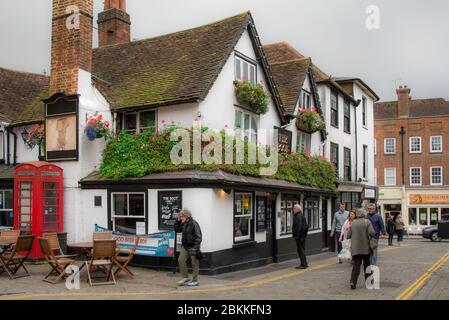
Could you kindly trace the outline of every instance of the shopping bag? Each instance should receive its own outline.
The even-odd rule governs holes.
[[[346,240],[342,241],[342,249],[338,255],[338,258],[342,260],[352,260],[352,257],[350,247],[350,240]]]

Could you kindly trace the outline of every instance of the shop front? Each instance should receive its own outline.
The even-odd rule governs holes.
[[[403,197],[404,192],[403,188],[384,187],[380,187],[379,190],[378,202],[377,203],[382,217],[385,222],[387,218],[392,215],[396,215],[401,214],[403,217],[405,223],[407,218],[404,214],[404,209],[406,204],[403,202],[404,196]]]
[[[102,225],[109,229],[122,234],[152,234],[172,229],[178,213],[183,208],[188,208],[201,226],[203,235],[202,249],[206,257],[200,264],[200,269],[203,274],[216,274],[245,269],[297,258],[295,242],[292,238],[293,206],[300,203],[310,227],[307,248],[308,254],[318,253],[327,247],[323,240],[323,219],[327,219],[328,212],[322,213],[323,201],[326,201],[325,208],[329,207],[327,201],[333,195],[332,191],[306,187],[280,180],[238,176],[222,172],[181,171],[156,174],[140,178],[117,181],[104,180],[97,174],[92,174],[81,181],[84,207],[83,212],[90,215],[89,220],[92,224]],[[133,261],[135,265],[154,268],[173,269],[176,260],[168,258],[136,256]],[[108,198],[96,200],[103,206],[91,207],[95,196]],[[89,237],[89,229],[85,236]]]
[[[442,216],[449,216],[449,192],[446,190],[410,190],[407,192],[408,210],[408,217],[407,221],[409,225],[416,225],[422,227],[437,225],[440,220],[441,222]]]

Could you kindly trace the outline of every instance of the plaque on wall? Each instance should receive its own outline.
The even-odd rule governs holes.
[[[45,105],[45,161],[69,161],[78,160],[78,147],[79,143],[78,120],[78,106],[79,100],[78,95],[74,95],[68,96],[63,93],[58,93],[44,101]]]
[[[182,191],[160,191],[158,194],[158,220],[160,230],[172,230],[177,218],[179,213],[182,209]]]
[[[292,141],[292,132],[288,130],[277,127],[274,127],[275,130],[277,130],[277,134],[278,140],[277,138],[278,150],[281,152],[289,152],[291,151]]]

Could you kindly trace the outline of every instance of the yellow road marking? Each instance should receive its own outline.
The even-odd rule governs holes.
[[[394,299],[396,300],[407,300],[419,289],[423,286],[428,279],[449,260],[449,252],[448,252],[444,255],[433,265],[423,274],[411,285],[405,290]]]
[[[217,288],[193,289],[171,291],[151,292],[70,292],[48,293],[42,293],[16,294],[3,297],[4,300],[33,299],[31,298],[59,297],[90,297],[94,296],[101,297],[124,296],[163,296],[190,293],[200,293],[221,292],[252,288],[274,282],[300,275],[308,272],[325,268],[334,265],[336,265],[335,258],[330,258],[321,264],[302,270],[294,271],[287,273],[248,283],[251,278],[246,279],[244,283]],[[400,247],[387,248],[378,250],[381,252],[385,252],[406,247],[408,245],[404,245]]]

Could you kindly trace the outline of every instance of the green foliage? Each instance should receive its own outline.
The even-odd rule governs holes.
[[[100,169],[101,175],[105,178],[120,180],[130,177],[140,177],[151,174],[163,172],[196,169],[208,171],[222,170],[232,174],[260,177],[260,168],[269,165],[262,165],[258,161],[254,164],[248,164],[248,151],[252,148],[257,148],[257,146],[246,141],[244,143],[245,164],[236,164],[236,140],[232,138],[233,164],[225,164],[226,151],[222,150],[222,164],[193,164],[193,141],[192,137],[196,131],[199,135],[203,130],[198,128],[189,130],[191,143],[190,148],[191,152],[190,159],[190,164],[184,164],[176,165],[171,162],[170,153],[178,141],[170,141],[170,129],[166,129],[156,134],[147,132],[137,135],[123,131],[109,142],[103,154],[103,162]],[[272,178],[297,183],[301,185],[327,189],[335,191],[335,175],[333,167],[330,162],[318,157],[313,157],[302,153],[298,155],[294,154],[280,153],[278,158],[279,164],[277,173]],[[227,137],[223,130],[220,134],[224,145]],[[210,143],[211,142],[202,142],[201,150]],[[273,149],[268,152],[275,152]]]
[[[321,116],[317,113],[315,109],[310,110],[308,109],[300,109],[297,116],[296,123],[297,128],[302,131],[311,134],[324,129],[325,128],[325,124]]]
[[[265,114],[268,110],[268,106],[269,96],[263,89],[262,85],[258,84],[253,84],[248,81],[236,81],[234,84],[236,97],[238,102],[244,105],[248,105],[256,114]]]

